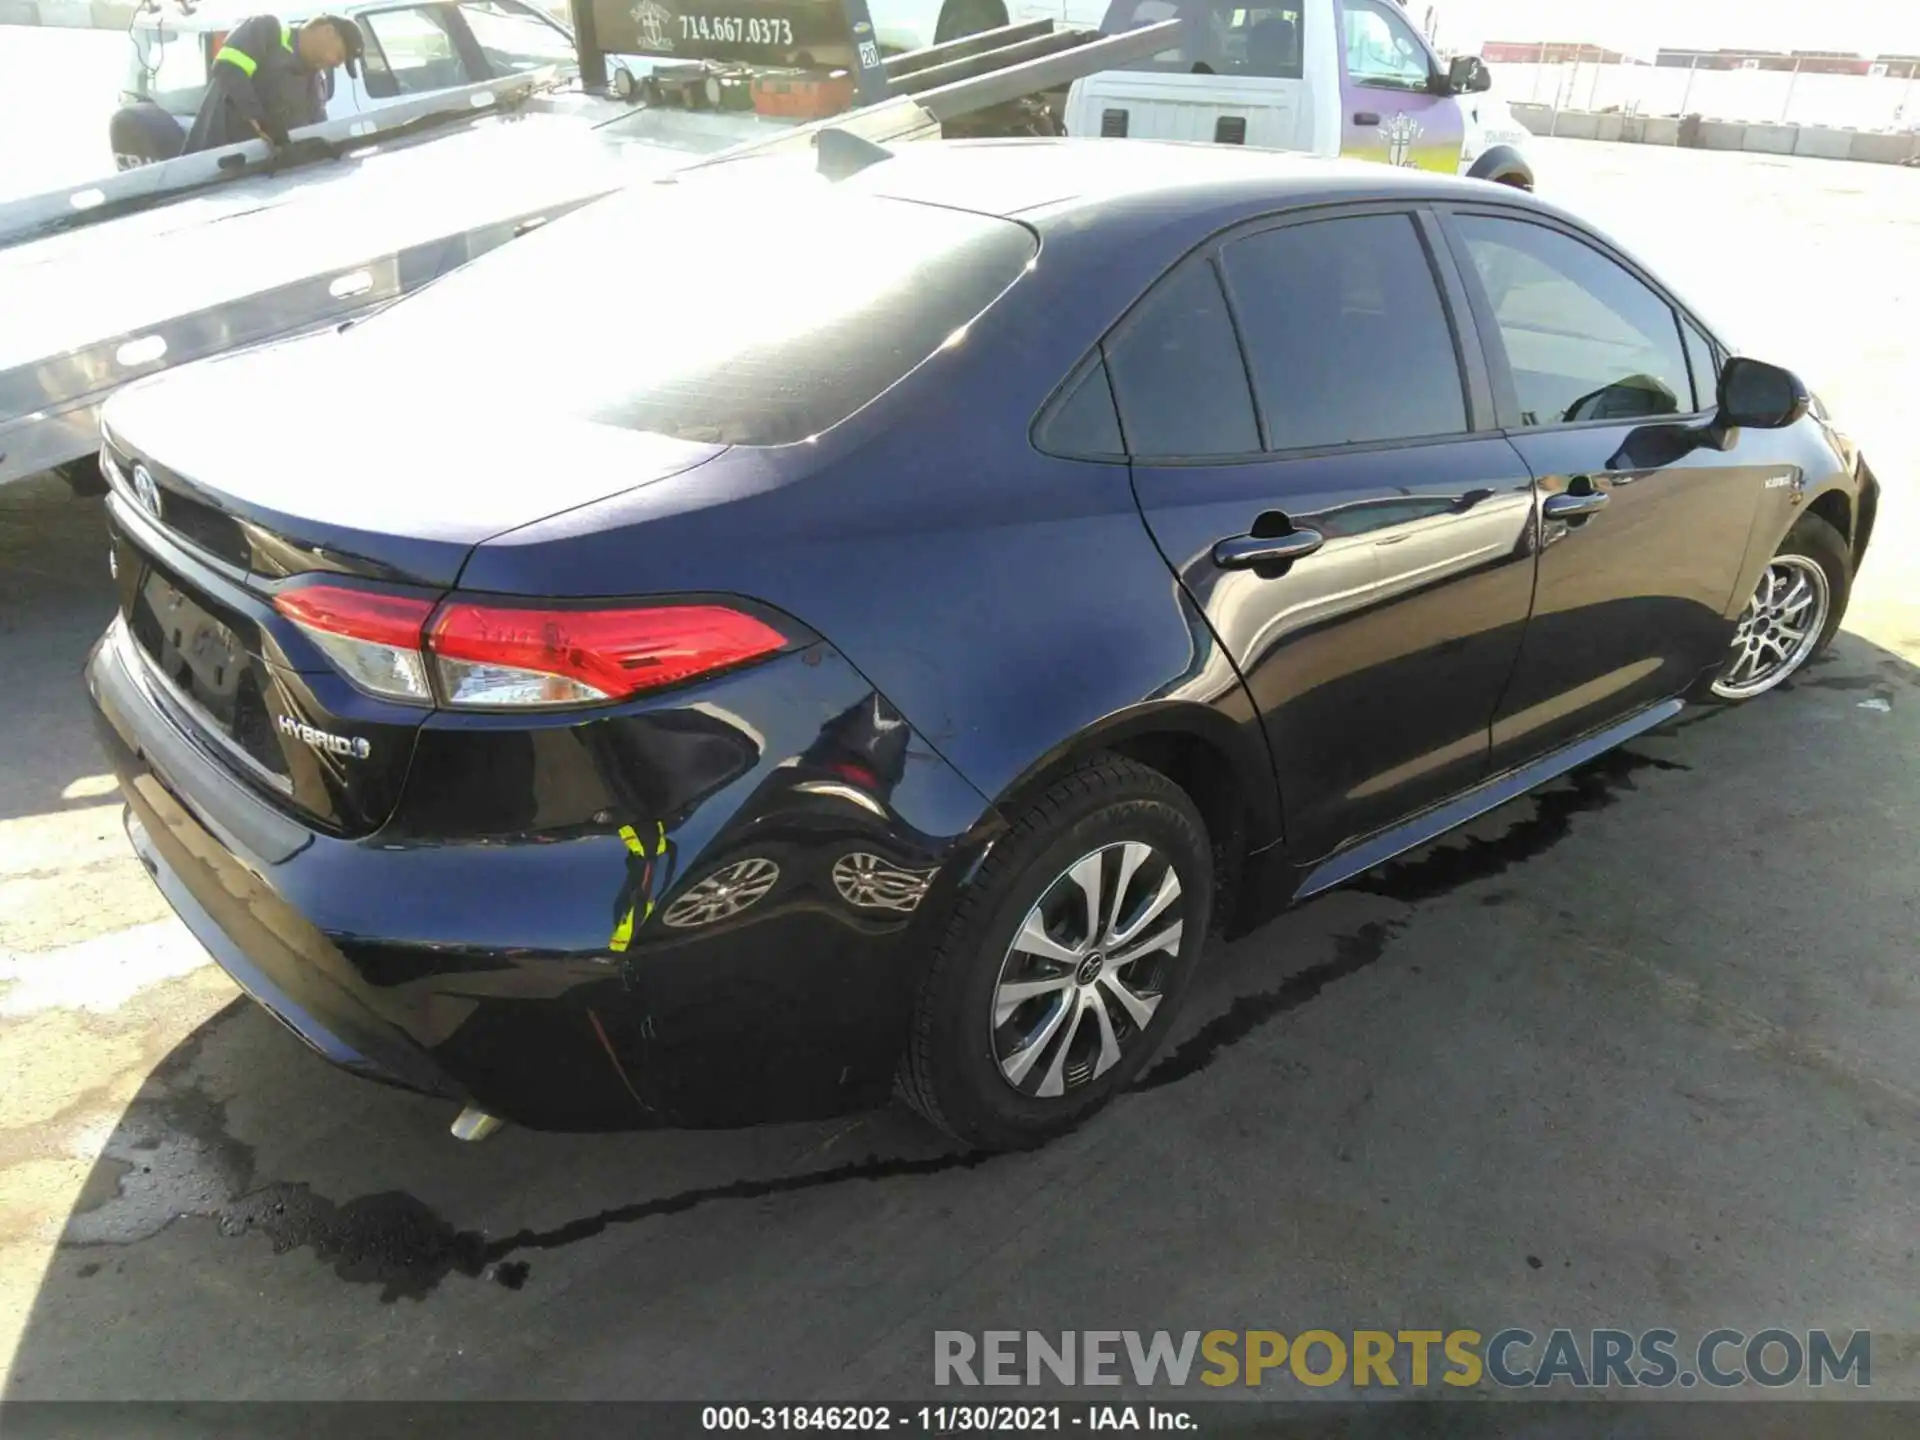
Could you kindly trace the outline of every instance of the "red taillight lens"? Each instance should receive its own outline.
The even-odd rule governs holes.
[[[427,641],[446,702],[472,708],[519,708],[618,700],[775,653],[787,643],[781,633],[752,616],[718,605],[690,605],[610,609],[519,608],[454,599],[443,606],[434,619]]]
[[[726,606],[701,604],[608,608],[571,608],[500,605],[456,596],[438,604],[430,599],[322,583],[281,592],[273,601],[357,686],[379,696],[408,702],[474,709],[518,709],[589,704],[623,699],[777,653],[788,639],[766,622]]]
[[[421,649],[422,633],[434,607],[432,599],[323,584],[316,584],[276,594],[273,606],[303,631],[353,683],[375,695],[415,703],[433,703]]]

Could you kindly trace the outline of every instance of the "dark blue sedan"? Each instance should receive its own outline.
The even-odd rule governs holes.
[[[1832,638],[1872,528],[1878,485],[1792,373],[1730,352],[1688,304],[1592,229],[1526,194],[1470,181],[1216,147],[1026,141],[845,150],[824,175],[804,156],[716,164],[588,206],[358,325],[174,372],[109,404],[103,445],[120,607],[87,676],[127,800],[131,841],[184,921],[244,988],[331,1061],[461,1102],[468,1134],[500,1117],[540,1127],[720,1126],[872,1106],[895,1092],[970,1145],[1022,1147],[1066,1131],[1135,1079],[1172,1023],[1210,934],[1238,932],[1668,719],[1687,701],[1740,702],[1779,685]]]

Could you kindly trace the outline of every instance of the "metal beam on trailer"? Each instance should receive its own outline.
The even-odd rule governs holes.
[[[1094,32],[1074,32],[1086,39],[1072,48],[1011,65],[915,94],[911,99],[937,120],[948,121],[1030,95],[1040,94],[1104,70],[1118,68],[1178,46],[1185,22],[1169,20],[1111,36],[1094,38]]]
[[[1056,22],[1050,19],[1040,19],[978,32],[953,40],[892,56],[883,63],[888,79],[895,81],[927,69],[1057,31]]]
[[[1081,47],[1086,43],[1084,35],[1069,30],[1043,34],[995,49],[959,57],[894,79],[891,83],[893,94],[914,95],[1042,57]]]

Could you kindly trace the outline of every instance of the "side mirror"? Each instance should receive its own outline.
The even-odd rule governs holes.
[[[1481,58],[1476,55],[1455,56],[1450,62],[1446,78],[1446,89],[1448,94],[1464,94],[1485,92],[1491,88],[1491,75]]]
[[[1812,397],[1798,377],[1788,370],[1751,358],[1735,357],[1725,362],[1718,381],[1718,422],[1721,426],[1778,429],[1793,425],[1809,411]]]

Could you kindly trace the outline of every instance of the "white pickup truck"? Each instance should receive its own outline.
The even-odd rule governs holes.
[[[1532,189],[1534,173],[1521,148],[1528,134],[1491,90],[1491,73],[1476,55],[1443,57],[1395,0],[1013,0],[1012,19],[1055,18],[1116,33],[1172,18],[1185,21],[1183,45],[1123,70],[1105,72],[1075,82],[1067,99],[1064,125],[1069,134],[1215,142],[1366,159],[1457,173]]]

